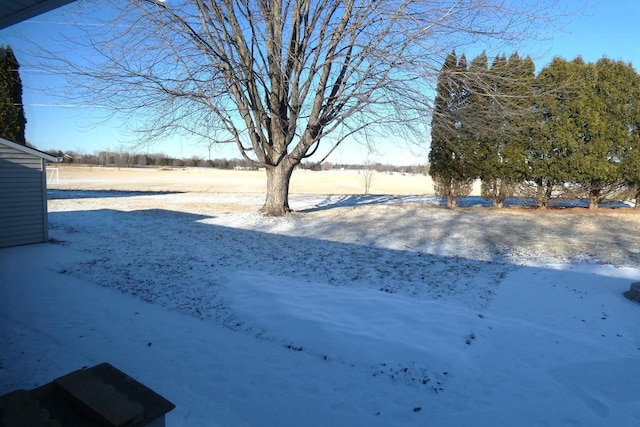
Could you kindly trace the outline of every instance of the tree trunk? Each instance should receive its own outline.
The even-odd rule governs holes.
[[[553,190],[553,184],[549,181],[545,183],[541,180],[538,180],[537,191],[537,195],[536,195],[538,203],[538,209],[543,210],[547,208],[551,198]]]
[[[267,180],[267,189],[265,202],[260,211],[264,214],[272,216],[283,216],[291,212],[288,201],[290,181],[295,165],[290,160],[286,159],[276,166],[269,166],[266,168]]]
[[[500,180],[500,181],[496,180],[495,183],[493,196],[492,200],[492,204],[493,208],[498,209],[502,209],[504,205],[505,198],[503,194],[504,188],[504,181]]]
[[[550,181],[548,181],[546,185],[545,192],[545,197],[544,195],[545,201],[545,206],[548,206],[553,195],[553,183]]]
[[[634,209],[639,210],[640,210],[640,185],[637,185],[636,189],[635,198],[635,202]]]
[[[537,179],[536,182],[536,192],[537,208],[540,209],[545,209],[546,207],[543,196],[544,192],[544,190],[543,183],[541,179]]]
[[[503,179],[497,179],[494,181],[493,198],[493,207],[497,209],[502,209],[506,200],[512,192],[511,186],[511,182],[506,179],[502,178]]]
[[[451,209],[455,209],[457,205],[457,199],[453,194],[452,196],[451,194],[446,196],[446,204],[447,208]]]
[[[589,204],[588,209],[591,210],[596,210],[598,207],[600,192],[600,188],[598,187],[596,188],[592,187],[589,192]]]

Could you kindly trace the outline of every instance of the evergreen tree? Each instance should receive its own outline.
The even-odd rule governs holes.
[[[447,208],[456,208],[458,199],[470,194],[474,178],[469,166],[468,151],[469,145],[464,133],[462,117],[462,113],[467,102],[467,94],[463,87],[462,78],[467,70],[466,60],[463,54],[459,61],[455,52],[451,52],[447,57],[439,74],[436,92],[435,106],[431,126],[431,146],[429,156],[430,167],[429,172],[433,178],[436,194],[446,199]]]
[[[574,155],[574,181],[582,185],[588,194],[590,210],[596,209],[600,200],[602,191],[609,181],[614,165],[608,161],[608,155],[611,151],[613,141],[608,141],[602,126],[607,116],[605,94],[598,94],[599,90],[602,86],[601,77],[605,67],[592,64],[584,64],[579,72],[581,77],[579,85],[580,110],[576,111],[573,120],[577,122],[577,131],[574,137],[577,143]],[[606,125],[615,126],[612,122]]]
[[[565,183],[575,182],[575,162],[573,157],[576,151],[578,142],[576,136],[584,126],[578,120],[579,113],[584,106],[580,88],[583,81],[578,71],[586,66],[580,57],[570,62],[557,56],[551,63],[540,72],[535,81],[535,85],[538,92],[533,110],[535,122],[532,127],[531,137],[528,141],[527,154],[527,179],[535,183],[537,188],[536,193],[539,208],[546,209],[554,190],[562,188]]]
[[[473,116],[484,117],[484,123],[475,136],[476,143],[475,160],[477,175],[482,181],[482,197],[492,200],[494,207],[502,207],[507,198],[513,196],[517,182],[521,181],[525,175],[526,141],[530,136],[531,116],[531,107],[533,100],[533,81],[535,66],[530,58],[523,59],[516,52],[508,58],[503,55],[496,57],[488,71],[486,57],[484,53],[472,61],[470,75],[485,75],[482,83],[471,86],[471,92]]]
[[[640,210],[640,139],[636,133],[633,139],[633,145],[626,154],[623,160],[622,167],[622,173],[624,181],[632,198],[636,200],[634,206],[636,210]]]
[[[505,127],[506,123],[503,116],[502,111],[507,111],[506,100],[497,101],[497,95],[504,92],[504,86],[506,82],[507,62],[506,57],[504,55],[495,57],[490,68],[487,97],[489,101],[484,113],[491,119],[492,125],[487,127],[479,141],[476,159],[476,164],[478,171],[478,175],[482,183],[481,192],[482,197],[491,199],[494,207],[502,206],[504,185],[502,178],[503,173],[502,162],[502,154],[506,142]]]
[[[634,111],[637,103],[633,83],[637,75],[629,64],[603,58],[594,64],[585,63],[580,57],[570,61],[557,58],[539,74],[537,82],[543,93],[536,107],[540,128],[536,133],[535,143],[530,147],[528,162],[532,176],[539,184],[546,183],[548,190],[553,184],[572,183],[580,185],[587,194],[590,210],[596,209],[600,202],[620,190],[625,167],[631,172],[629,176],[633,182],[633,171],[634,156],[633,143]]]
[[[490,69],[491,87],[492,94],[488,113],[494,123],[489,128],[489,134],[479,158],[479,175],[482,181],[482,196],[491,199],[494,207],[501,207],[507,198],[513,196],[517,183],[523,179],[525,168],[526,139],[529,138],[529,127],[533,89],[532,83],[535,66],[530,58],[523,59],[516,52],[507,59],[504,55],[496,57]]]
[[[22,84],[19,73],[19,64],[15,56],[11,47],[4,47],[0,46],[0,137],[26,146],[25,131],[26,120],[22,100]]]
[[[504,165],[506,169],[505,177],[513,182],[525,180],[526,174],[526,155],[534,124],[533,107],[535,100],[535,65],[531,57],[521,58],[517,52],[510,57],[508,65],[508,73],[509,77],[506,98],[510,99],[513,113],[508,116],[507,134],[509,142],[504,151]]]
[[[630,144],[622,160],[621,169],[621,173],[625,183],[630,193],[631,197],[635,199],[635,209],[640,211],[640,137],[638,134],[640,131],[640,127],[636,127]]]
[[[466,125],[467,136],[470,140],[473,155],[472,159],[474,175],[476,178],[482,176],[482,159],[485,154],[486,148],[490,145],[492,137],[491,134],[495,122],[490,115],[490,109],[492,102],[492,85],[489,77],[488,60],[485,52],[483,52],[471,61],[468,72],[465,77],[465,83],[468,94],[468,104],[464,112],[464,121]]]
[[[576,182],[582,185],[588,191],[589,209],[596,209],[599,203],[620,188],[621,170],[619,166],[622,150],[629,139],[629,105],[631,74],[624,63],[601,58],[596,64],[585,64],[581,88],[583,89],[581,109],[575,116],[581,127],[576,136],[579,143],[575,155],[575,168]]]
[[[630,64],[617,63],[623,75],[624,84],[620,93],[621,97],[617,101],[617,107],[620,111],[620,116],[624,118],[626,125],[624,129],[620,129],[622,133],[618,150],[620,157],[620,173],[624,183],[630,192],[631,197],[635,199],[635,209],[640,209],[640,76]]]

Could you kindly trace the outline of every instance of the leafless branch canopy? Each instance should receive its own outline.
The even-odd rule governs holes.
[[[81,61],[63,60],[64,69],[75,75],[74,85],[86,89],[82,94],[109,106],[118,114],[128,114],[145,139],[152,139],[175,132],[185,132],[209,138],[214,134],[234,141],[244,158],[265,166],[276,166],[285,159],[296,163],[316,152],[323,143],[325,152],[366,128],[381,133],[415,135],[426,140],[424,129],[429,120],[436,76],[444,58],[452,50],[486,40],[517,42],[532,35],[532,30],[545,19],[551,18],[549,2],[502,0],[130,0],[123,8],[123,1],[111,0],[115,16],[108,16],[102,4],[99,16],[109,24],[86,27],[84,33],[72,42],[85,44],[100,55]]]

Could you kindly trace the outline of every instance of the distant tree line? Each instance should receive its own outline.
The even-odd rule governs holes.
[[[631,64],[604,58],[594,63],[587,63],[579,57],[570,61],[557,57],[536,75],[534,63],[530,57],[522,58],[516,52],[510,56],[497,56],[490,64],[484,52],[468,63],[464,55],[458,56],[453,51],[446,59],[439,75],[431,130],[430,171],[438,195],[445,197],[447,206],[455,207],[458,199],[469,195],[474,180],[481,179],[482,197],[492,200],[494,207],[501,207],[508,197],[531,197],[540,209],[547,207],[551,199],[557,197],[575,197],[588,199],[589,209],[596,209],[602,201],[636,199],[636,208],[640,208],[640,77]]]
[[[419,174],[425,175],[428,174],[428,165],[399,165],[383,164],[378,162],[372,163],[349,164],[325,162],[304,162],[299,165],[299,169],[304,169],[317,171],[328,170],[372,170],[379,173],[394,173]]]
[[[256,169],[256,165],[244,159],[218,159],[208,160],[195,156],[188,158],[175,158],[162,153],[133,153],[123,149],[116,151],[101,151],[90,154],[78,151],[48,150],[49,154],[63,159],[63,163],[69,164],[124,168],[143,167],[207,167],[221,169]],[[380,173],[387,172],[392,172],[412,174],[427,174],[428,168],[424,165],[413,165],[405,166],[385,165],[380,163],[366,164],[334,164],[327,162],[322,163],[312,162],[302,162],[298,168],[318,171],[336,169],[355,170],[370,169]]]
[[[143,167],[209,167],[223,169],[234,169],[238,168],[247,169],[255,169],[255,166],[242,159],[217,159],[209,160],[203,159],[198,156],[193,156],[189,158],[175,158],[162,153],[133,153],[125,150],[111,151],[104,150],[90,154],[79,151],[64,151],[55,149],[46,151],[51,155],[63,159],[62,163],[80,165],[112,167],[124,168]]]

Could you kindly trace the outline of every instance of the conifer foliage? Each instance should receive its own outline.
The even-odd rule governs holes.
[[[429,154],[430,168],[430,173],[433,178],[436,192],[440,196],[445,197],[447,206],[454,209],[459,198],[464,197],[470,194],[475,176],[473,169],[470,135],[463,118],[467,117],[468,91],[463,80],[467,70],[466,59],[463,54],[458,60],[456,53],[452,52],[447,57],[438,78],[436,98],[432,121],[431,142],[431,149]]]
[[[587,199],[589,209],[595,209],[604,201],[627,196],[635,199],[638,208],[640,195],[640,77],[631,64],[604,58],[594,63],[587,63],[579,57],[571,61],[557,57],[536,76],[534,64],[530,57],[522,58],[517,54],[496,56],[489,66],[485,52],[473,59],[468,68],[463,55],[459,61],[453,51],[444,63],[437,88],[434,117],[432,122],[431,171],[438,194],[447,198],[447,206],[456,207],[449,199],[466,195],[451,192],[455,182],[472,183],[476,178],[481,180],[483,197],[492,200],[494,207],[501,207],[509,196],[535,196],[539,208],[545,208],[551,199],[565,193]]]
[[[26,120],[22,100],[22,84],[19,72],[19,64],[15,56],[11,47],[4,47],[0,46],[0,137],[26,146],[25,131]]]
[[[513,196],[518,182],[524,179],[526,166],[526,146],[531,118],[530,104],[533,90],[532,84],[535,70],[533,62],[529,57],[521,58],[517,52],[509,57],[499,56],[495,58],[485,80],[488,80],[487,93],[484,97],[490,101],[478,106],[479,114],[483,112],[492,120],[478,131],[483,137],[479,147],[478,176],[482,182],[482,196],[493,201],[493,207],[502,207],[506,199]]]

